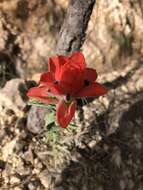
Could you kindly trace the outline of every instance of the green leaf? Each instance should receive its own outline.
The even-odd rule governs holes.
[[[53,112],[51,112],[47,114],[46,115],[44,119],[45,121],[45,127],[46,127],[54,123],[55,123],[55,113]]]
[[[50,105],[52,104],[47,105],[49,104],[44,104],[39,101],[35,100],[30,100],[28,103],[28,105],[33,105],[43,108],[50,110],[56,111],[55,110],[55,105]]]
[[[71,125],[70,123],[66,129],[65,128],[66,131],[71,133],[75,131],[76,131],[77,127],[76,125],[71,123]]]
[[[49,128],[46,134],[47,139],[47,143],[48,142],[51,144],[55,144],[59,141],[60,135],[60,130],[58,126],[57,128],[57,126],[53,124],[51,127],[52,128]]]

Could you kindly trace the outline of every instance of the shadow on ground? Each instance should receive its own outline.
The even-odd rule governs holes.
[[[128,110],[121,115],[119,122],[119,127],[114,134],[108,136],[104,136],[102,141],[93,147],[87,147],[83,149],[76,147],[77,157],[62,171],[62,180],[56,184],[56,189],[85,190],[110,190],[114,189],[119,190],[139,190],[143,189],[143,95],[142,91],[141,93],[137,94],[136,97],[139,100],[132,104],[131,104]],[[101,128],[107,127],[102,124]]]

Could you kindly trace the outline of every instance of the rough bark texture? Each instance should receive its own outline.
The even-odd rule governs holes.
[[[65,55],[73,52],[79,50],[85,39],[85,34],[90,17],[90,16],[92,12],[95,1],[96,0],[86,0],[88,1],[82,0],[71,0],[67,11],[67,15],[65,19],[65,21],[61,29],[59,37],[58,44],[56,49],[56,53],[59,54]],[[39,112],[39,109],[34,106],[32,106],[28,116],[28,120],[27,125],[29,129],[37,128],[38,126],[39,130],[42,126],[43,114],[44,110]]]
[[[58,43],[56,49],[57,54],[66,54],[70,53],[74,51],[78,51],[82,45],[85,39],[86,31],[87,27],[93,8],[95,1],[96,0],[85,0],[87,1],[81,0],[71,0],[67,11],[67,15],[65,19],[64,23],[60,32]]]

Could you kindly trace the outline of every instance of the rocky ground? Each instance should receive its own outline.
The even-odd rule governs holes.
[[[73,130],[71,129],[61,132],[61,137],[55,142],[50,141],[46,135],[46,131],[39,129],[31,130],[26,128],[26,117],[29,108],[26,105],[25,99],[21,95],[18,90],[12,90],[13,84],[15,84],[15,89],[21,86],[27,87],[23,80],[19,79],[14,79],[8,82],[5,87],[1,90],[0,97],[1,113],[0,122],[1,126],[0,137],[0,170],[1,174],[0,183],[1,189],[15,189],[13,190],[27,189],[31,190],[52,189],[67,190],[92,189],[136,189],[141,190],[143,187],[142,178],[143,180],[143,142],[142,138],[143,132],[143,82],[143,68],[141,63],[134,62],[123,71],[117,72],[113,72],[107,75],[101,75],[98,80],[104,82],[109,89],[108,95],[93,101],[82,107],[82,111],[78,111],[75,118],[77,128]],[[15,95],[18,98],[14,99]],[[10,96],[7,95],[11,92]]]
[[[137,3],[135,3],[135,9],[131,10],[126,0],[125,6],[114,0],[112,6],[105,3],[105,1],[97,1],[97,6],[94,11],[98,13],[93,19],[95,18],[98,26],[95,31],[91,31],[95,25],[90,23],[87,35],[87,39],[83,48],[89,61],[95,59],[99,74],[98,81],[102,83],[109,89],[108,94],[98,99],[92,100],[87,104],[78,109],[74,120],[75,128],[71,128],[59,131],[60,136],[53,141],[46,128],[30,128],[26,126],[28,112],[30,108],[27,103],[26,91],[37,82],[39,75],[32,74],[45,69],[47,60],[47,56],[53,54],[58,32],[64,16],[66,4],[64,0],[57,1],[49,1],[48,7],[45,0],[36,1],[18,0],[1,0],[0,5],[0,95],[0,189],[19,190],[114,190],[143,190],[143,79],[142,40],[141,41],[142,28],[140,14]],[[123,37],[128,37],[129,43],[117,47],[117,43],[112,44],[112,37],[119,37],[123,31]],[[113,36],[107,33],[108,25],[107,27],[105,17],[113,22],[108,22],[113,33],[115,32]],[[99,10],[104,8],[109,17],[105,14],[102,19]],[[139,22],[133,26],[132,20],[134,17]],[[120,14],[112,20],[116,14],[117,7]],[[96,59],[92,55],[96,46]],[[104,33],[106,37],[106,41],[100,38]],[[133,52],[125,52],[130,49],[131,48]],[[114,6],[116,7],[115,11],[111,11]],[[94,44],[94,40],[99,43]],[[96,16],[100,15],[99,20]],[[60,18],[56,24],[57,18]],[[102,21],[104,24],[101,28]],[[25,7],[24,11],[20,11]],[[128,16],[130,18],[127,23]],[[92,66],[96,66],[90,62]],[[117,29],[114,24],[117,24]],[[28,81],[32,79],[35,81]]]

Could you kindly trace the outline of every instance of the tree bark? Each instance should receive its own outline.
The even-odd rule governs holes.
[[[85,39],[87,26],[92,12],[95,1],[96,0],[71,0],[68,8],[66,17],[60,32],[59,39],[58,44],[57,42],[56,53],[59,54],[68,54],[74,51],[78,51],[82,45]]]
[[[68,8],[66,17],[60,32],[59,38],[56,49],[56,54],[59,54],[66,55],[79,50],[83,43],[85,39],[87,26],[95,3],[95,0],[70,0]],[[41,132],[41,129],[43,125],[44,115],[46,114],[46,110],[42,110],[34,106],[32,106],[30,110],[28,115],[27,126],[29,130],[36,133]],[[39,130],[36,129],[39,128]]]

